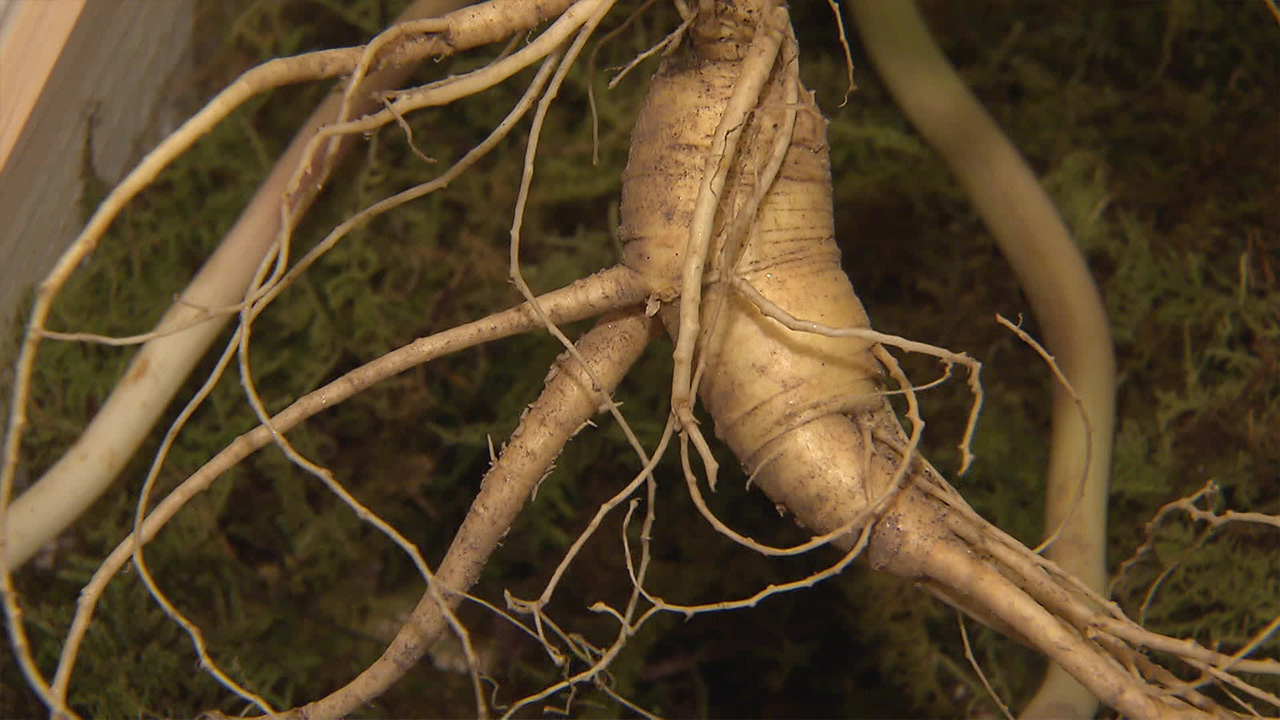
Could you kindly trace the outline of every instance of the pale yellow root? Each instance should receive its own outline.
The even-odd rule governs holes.
[[[1046,485],[1045,535],[1055,539],[1046,553],[1098,591],[1106,587],[1105,537],[1108,481],[1114,418],[1114,362],[1107,318],[1096,286],[1072,237],[1029,167],[961,80],[932,39],[913,1],[846,0],[871,58],[901,108],[957,176],[1016,273],[1046,336],[1046,343],[1083,405],[1088,424],[1082,421],[1072,393],[1056,388],[1053,397],[1051,450]],[[1097,702],[1058,669],[1052,667],[1041,691],[1022,712],[1027,718],[1092,718]]]
[[[576,343],[577,355],[563,354],[549,373],[544,391],[524,414],[508,445],[482,481],[481,488],[434,577],[437,584],[449,609],[455,608],[466,591],[476,582],[484,565],[566,443],[592,417],[613,403],[609,395],[650,341],[658,325],[638,307],[634,311],[607,316]],[[347,716],[381,694],[414,666],[445,629],[445,617],[438,599],[427,592],[383,655],[343,688],[322,699],[278,716],[314,720]],[[589,373],[575,357],[586,360]]]
[[[221,246],[153,332],[127,339],[130,343],[148,341],[124,373],[124,379],[77,442],[49,472],[0,517],[0,536],[8,539],[1,561],[15,569],[70,523],[104,491],[130,457],[190,371],[242,301],[250,280],[280,232],[281,203],[287,186],[297,185],[289,197],[289,216],[302,213],[324,183],[328,162],[339,145],[313,142],[320,128],[335,119],[340,105],[376,109],[377,102],[361,94],[357,104],[351,88],[346,99],[335,95],[313,114]],[[53,298],[80,262],[90,253],[119,211],[167,165],[248,98],[282,85],[332,77],[352,70],[366,58],[361,48],[350,48],[272,61],[248,72],[156,148],[103,202],[78,238],[41,285],[16,367],[15,387],[0,473],[0,510],[6,509],[25,419],[31,370]],[[386,64],[365,79],[364,90],[392,87],[409,75],[415,60],[478,46],[504,37],[502,22],[513,32],[530,27],[567,4],[567,0],[534,3],[507,1],[466,9],[440,21],[449,32],[426,36],[426,41],[396,48]],[[438,0],[423,0],[404,13],[411,18],[440,7]]]
[[[588,28],[580,34],[576,47],[590,34],[590,27],[599,21],[609,4],[604,2],[581,2],[560,18],[551,29],[522,50],[474,73],[445,81],[409,94],[406,101],[419,104],[444,102],[487,86],[548,53],[559,59],[555,48],[563,38],[585,22]],[[241,312],[241,325],[236,337],[228,348],[228,353],[238,347],[242,377],[248,394],[268,433],[292,461],[318,477],[362,518],[376,525],[413,557],[430,584],[430,572],[421,561],[416,549],[355,501],[327,471],[309,462],[295,451],[268,417],[253,387],[247,361],[247,350],[252,320],[259,310],[272,300],[284,283],[273,284],[280,273],[281,262],[277,263],[271,279],[265,279],[268,268],[266,260],[259,267],[251,288],[262,288],[259,299]],[[203,667],[228,688],[267,711],[273,712],[262,700],[237,685],[219,669],[206,654],[201,632],[170,604],[146,570],[141,554],[143,535],[140,531],[146,495],[144,491],[135,527],[133,551],[135,563],[154,598],[171,617],[186,629],[196,647]],[[494,145],[489,141],[473,151],[440,180],[377,205],[341,226],[305,260],[310,260],[326,250],[355,222],[441,185]],[[320,155],[324,148],[323,140],[336,133],[363,129],[372,119],[331,126],[317,133],[308,146],[308,152]],[[275,250],[278,262],[286,258],[290,229],[297,219],[287,201],[282,209],[281,233]],[[530,307],[553,332],[559,332],[525,287],[525,291],[530,300]],[[567,67],[572,57],[563,62],[540,109],[540,117]],[[546,71],[558,63],[546,63],[526,101],[534,95],[546,78]],[[73,658],[79,638],[69,640],[67,658]],[[507,131],[524,110],[518,108],[504,125]],[[303,186],[300,175],[295,175],[291,183],[293,191]],[[300,273],[310,263],[303,261],[285,280]],[[373,50],[362,56],[360,68],[366,67]],[[225,354],[218,370],[225,365],[229,355]],[[491,140],[501,137],[504,132],[496,132]],[[482,694],[476,684],[477,699]],[[82,614],[87,626],[88,614]],[[432,23],[428,29],[438,30]],[[170,433],[176,432],[180,422]],[[618,409],[610,408],[616,415]]]
[[[512,276],[529,303],[400,349],[305,397],[272,418],[245,434],[163,500],[102,565],[84,591],[54,679],[50,708],[62,711],[75,656],[105,585],[130,559],[139,551],[188,500],[249,453],[274,440],[289,452],[283,433],[310,415],[405,367],[478,342],[541,326],[563,338],[555,324],[626,306],[637,309],[605,320],[564,355],[485,481],[437,574],[430,571],[418,550],[385,523],[377,525],[412,557],[428,587],[418,607],[382,657],[347,686],[316,702],[288,711],[287,717],[338,717],[357,711],[411,668],[448,623],[464,642],[481,716],[488,712],[467,634],[452,613],[566,441],[601,409],[623,418],[609,393],[650,338],[654,322],[638,309],[646,297],[674,334],[692,337],[679,351],[673,413],[702,452],[707,444],[692,421],[692,392],[701,393],[721,435],[764,491],[818,536],[796,548],[778,549],[745,542],[761,551],[788,555],[832,542],[845,551],[839,562],[812,576],[735,600],[699,605],[672,604],[643,589],[653,511],[653,458],[638,448],[644,469],[600,510],[535,602],[509,604],[533,614],[536,631],[557,663],[566,655],[550,643],[554,634],[589,666],[510,706],[508,715],[579,683],[598,681],[634,631],[659,612],[694,614],[750,605],[775,592],[811,586],[862,555],[872,566],[906,577],[974,616],[1047,654],[1117,710],[1135,717],[1216,713],[1220,708],[1138,654],[1136,644],[1160,645],[1087,586],[986,523],[915,452],[923,426],[910,385],[879,342],[892,340],[908,350],[925,347],[869,331],[866,316],[835,259],[823,122],[807,93],[799,90],[785,11],[768,3],[757,9],[703,0],[696,15],[684,14],[690,33],[722,53],[690,75],[664,71],[652,83],[656,93],[718,86],[710,106],[647,105],[636,128],[624,188],[622,229],[629,268],[609,270],[564,291],[533,299],[518,270],[520,207],[512,231]],[[594,648],[558,628],[541,612],[567,566],[604,515],[625,501],[645,482],[651,491],[638,568],[626,532],[638,503],[632,499],[622,535],[633,591],[626,608],[591,607],[619,621],[617,637],[607,649]],[[1216,678],[1253,662],[1188,645],[1166,647]],[[592,0],[573,6],[575,39],[564,57],[575,56],[609,2]],[[908,439],[877,386],[886,368],[906,396],[913,432]],[[749,29],[768,19],[763,39],[718,36],[715,11],[737,12],[735,27]],[[520,196],[529,190],[537,131],[569,61],[565,61],[540,105]],[[361,519],[379,524],[328,472],[294,456],[347,501]],[[682,456],[694,501],[702,500],[685,445]],[[372,50],[351,61],[357,75],[373,65]],[[699,504],[711,523],[728,536],[746,541]],[[673,168],[687,171],[677,179],[693,191],[673,193]],[[656,454],[663,452],[675,425],[671,421]],[[946,363],[967,359],[932,349]],[[232,688],[270,713],[249,690]],[[744,76],[742,54],[757,58]],[[267,283],[268,265],[260,264],[257,281]],[[393,55],[399,38],[381,40]],[[684,147],[680,158],[664,142]],[[690,227],[706,239],[689,240]]]
[[[1062,618],[1102,616],[1093,603],[1058,589],[1058,581],[1033,564],[1018,563],[1022,554],[1035,558],[1024,548],[1009,549],[1011,563],[990,553],[1001,536],[973,513],[923,460],[916,460],[910,486],[897,496],[876,523],[866,555],[871,566],[917,582],[985,622],[1029,644],[1065,666],[1096,695],[1128,716],[1139,717],[1204,713],[1133,678],[1119,662],[1084,636],[1085,625],[1068,626]],[[853,421],[833,414],[800,426],[772,443],[776,459],[758,473],[756,482],[774,501],[786,505],[803,525],[820,534],[845,524],[866,505],[858,499],[876,497],[902,458],[899,448],[908,447],[892,413],[887,406],[859,414]]]
[[[729,242],[740,219],[734,214],[759,192],[750,184],[768,165],[774,146],[766,139],[742,150],[733,170],[722,170],[725,127],[762,120],[787,83],[769,81],[752,113],[734,110],[724,87],[742,88],[745,62],[737,58],[722,64],[712,55],[673,63],[658,74],[634,131],[632,153],[624,176],[622,228],[625,261],[645,277],[659,302],[671,302],[662,312],[672,335],[697,337],[697,344],[677,358],[677,368],[699,353],[706,369],[697,388],[722,438],[769,497],[820,537],[837,532],[836,544],[857,549],[860,535],[844,529],[871,527],[867,557],[872,566],[917,582],[986,623],[1034,647],[1068,670],[1085,688],[1124,714],[1143,717],[1211,714],[1222,710],[1195,690],[1175,691],[1131,672],[1139,653],[1116,636],[1095,633],[1093,623],[1107,618],[1131,624],[1088,586],[1016,542],[977,516],[925,461],[914,456],[915,438],[908,440],[874,383],[881,365],[872,356],[876,342],[892,340],[903,348],[926,349],[904,340],[874,333],[835,257],[824,127],[809,99],[802,96],[785,164],[762,201],[739,258],[721,263],[721,276],[708,276],[703,266]],[[745,59],[756,46],[748,33],[733,35],[752,23],[762,33],[768,9],[743,5],[730,33]],[[707,229],[700,201],[709,194],[717,197],[714,225]],[[708,517],[722,533],[759,551],[778,552],[740,536]],[[694,190],[724,174],[726,182],[708,192]],[[688,610],[648,595],[656,609]],[[946,362],[968,362],[960,356],[928,348]],[[715,239],[706,253],[690,231]],[[672,401],[680,399],[684,376],[678,375]],[[890,505],[881,512],[867,512],[886,498]],[[695,38],[714,31],[695,23]],[[894,493],[904,467],[908,485]],[[708,341],[722,331],[713,354]],[[694,475],[684,451],[686,476]],[[791,66],[772,72],[795,73]]]
[[[284,433],[312,415],[335,406],[373,384],[419,364],[482,343],[539,328],[543,323],[526,304],[419,340],[376,359],[294,402],[271,419],[277,433]],[[556,322],[570,322],[643,302],[645,291],[631,271],[616,267],[539,297],[543,312]],[[265,427],[259,427],[239,437],[161,501],[142,523],[137,542],[148,543],[191,498],[205,490],[223,473],[250,454],[272,442],[272,433]],[[82,592],[58,662],[50,702],[63,706],[79,648],[92,619],[94,609],[108,582],[129,562],[135,548],[135,536],[126,537],[102,563]]]
[[[133,562],[150,595],[169,617],[186,630],[196,650],[201,667],[227,688],[268,712],[272,712],[261,699],[238,685],[208,655],[201,631],[172,604],[151,575],[146,565],[142,545],[136,541],[141,538],[141,528],[150,500],[150,495],[173,442],[222,376],[233,351],[238,353],[242,385],[260,420],[271,433],[274,441],[294,464],[306,470],[319,479],[362,518],[370,514],[328,472],[301,456],[273,425],[256,390],[246,356],[253,319],[283,290],[353,228],[373,217],[444,186],[493,149],[515,126],[541,92],[561,54],[553,53],[544,64],[522,99],[486,140],[473,148],[440,176],[371,205],[338,226],[257,300],[244,310],[237,334],[225,349],[222,357],[204,383],[170,426],[154,457],[137,502],[133,531],[135,542]],[[393,529],[383,526],[377,516],[368,519],[386,535],[412,555],[416,553]],[[55,692],[66,692],[55,683]]]
[[[273,281],[283,273],[290,227],[322,186],[337,147],[332,143],[314,142],[323,117],[315,115],[273,174],[274,184],[260,191],[258,200],[231,235],[238,240],[224,245],[171,310],[127,371],[123,382],[77,447],[13,508],[9,508],[36,354],[53,300],[74,269],[90,253],[120,210],[166,166],[213,126],[251,96],[281,85],[355,72],[366,74],[364,87],[395,84],[409,72],[413,60],[482,45],[532,27],[563,10],[569,0],[496,0],[429,23],[424,34],[395,31],[386,52],[376,65],[372,53],[360,48],[330,51],[269,62],[245,74],[148,155],[102,203],[79,236],[40,286],[15,368],[15,382],[0,469],[0,590],[15,655],[32,688],[55,712],[69,713],[63,702],[52,699],[49,686],[32,659],[9,572],[76,518],[111,482],[226,319],[225,311],[244,298],[246,279],[256,272],[259,279],[247,285],[255,294],[274,253]],[[368,99],[354,83],[343,98],[340,118]],[[420,4],[410,12],[424,13],[430,5]]]
[[[680,291],[679,323],[675,333],[674,366],[672,385],[672,409],[681,424],[683,436],[692,439],[702,458],[710,487],[715,488],[716,462],[693,417],[692,408],[696,391],[693,380],[693,356],[701,334],[702,290],[707,259],[711,251],[716,211],[720,206],[729,172],[736,158],[737,145],[747,124],[747,115],[758,103],[779,51],[789,20],[785,9],[768,8],[757,33],[740,64],[740,72],[726,103],[705,157],[706,166],[692,210],[691,224],[684,249]]]

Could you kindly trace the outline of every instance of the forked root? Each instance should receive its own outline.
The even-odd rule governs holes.
[[[1104,621],[1131,624],[1096,592],[981,519],[915,450],[921,421],[909,440],[878,386],[882,363],[898,379],[897,370],[878,344],[888,342],[915,351],[919,344],[875,333],[836,259],[825,127],[811,98],[801,92],[789,149],[777,178],[765,179],[771,151],[770,115],[796,71],[793,63],[752,64],[756,49],[786,28],[786,12],[768,2],[742,2],[735,7],[752,21],[735,16],[724,23],[741,54],[723,62],[723,38],[712,32],[695,33],[693,58],[670,63],[658,73],[637,124],[624,180],[622,214],[626,262],[644,276],[660,297],[666,287],[680,290],[662,316],[677,341],[673,404],[683,430],[706,458],[708,454],[683,402],[695,387],[723,440],[770,498],[823,540],[836,533],[835,545],[855,551],[870,534],[866,552],[872,566],[919,583],[971,615],[1047,654],[1108,705],[1135,718],[1223,712],[1216,704],[1186,687],[1174,688],[1159,674],[1140,675],[1135,647],[1099,629]],[[738,88],[759,86],[755,108],[737,108]],[[774,553],[707,517],[723,535],[759,551]],[[704,266],[723,252],[735,254],[712,278]],[[735,242],[733,227],[751,228],[740,250],[724,251]],[[927,349],[945,362],[977,365],[960,355]],[[757,141],[735,152],[731,138],[756,132]],[[689,378],[694,357],[706,367],[701,382]],[[685,449],[685,473],[696,498],[696,486]],[[714,214],[702,207],[706,197],[716,198]],[[709,480],[715,463],[704,461]]]
[[[1184,701],[1131,674],[1133,648],[1113,636],[1101,642],[1098,626],[1105,622],[1131,623],[1072,581],[1051,562],[1039,557],[977,516],[924,459],[912,458],[911,479],[874,523],[865,557],[871,566],[917,583],[983,622],[1037,649],[1061,665],[1105,703],[1132,717],[1160,717],[1218,712],[1222,709],[1192,691]],[[794,429],[771,446],[772,461],[760,469],[755,481],[771,498],[795,513],[799,522],[818,534],[844,526],[871,501],[889,490],[887,482],[899,467],[909,443],[887,404],[849,418],[832,414]],[[853,531],[833,543],[847,549],[858,539]]]
[[[681,457],[694,501],[717,530],[750,548],[773,555],[797,554],[830,542],[846,553],[838,563],[801,581],[770,587],[742,600],[698,606],[669,603],[644,588],[653,511],[653,460],[632,440],[644,465],[632,482],[603,507],[567,555],[538,600],[508,604],[533,615],[538,636],[558,663],[563,655],[547,640],[544,625],[560,633],[542,611],[569,563],[603,518],[646,482],[651,492],[640,561],[634,562],[627,529],[639,502],[635,500],[624,522],[623,542],[634,592],[624,611],[599,604],[591,608],[618,621],[617,639],[607,650],[577,645],[590,666],[511,706],[511,713],[576,685],[598,680],[632,634],[656,612],[692,614],[753,604],[773,593],[812,585],[862,556],[872,567],[908,579],[982,621],[1051,657],[1111,707],[1134,717],[1220,714],[1222,708],[1139,653],[1153,638],[1090,588],[981,519],[916,451],[922,427],[911,390],[882,345],[920,351],[924,346],[875,332],[836,260],[824,120],[798,79],[788,17],[779,3],[702,2],[684,25],[709,54],[672,62],[655,79],[651,98],[635,130],[620,212],[627,264],[535,300],[518,271],[519,229],[541,122],[571,61],[608,7],[607,0],[575,4],[561,35],[540,41],[566,55],[539,107],[512,234],[512,279],[530,302],[507,312],[418,341],[310,394],[232,444],[161,503],[109,557],[84,591],[51,690],[40,688],[55,713],[66,710],[66,694],[78,649],[104,586],[181,507],[228,468],[305,418],[408,366],[479,342],[524,331],[615,310],[556,362],[542,392],[489,472],[437,572],[429,571],[417,548],[409,548],[429,588],[381,658],[342,688],[282,717],[325,718],[346,716],[380,695],[421,659],[446,626],[468,639],[453,613],[563,447],[598,411],[621,416],[610,394],[653,335],[657,322],[639,307],[646,297],[677,340],[672,414],[697,447],[712,481],[715,463],[691,412],[696,396],[703,399],[717,430],[766,494],[816,534],[795,548],[770,548],[733,533],[703,503],[686,444]],[[1214,678],[1251,662],[1188,645],[1165,647]],[[907,396],[913,433],[907,437],[879,385],[886,369]],[[421,93],[405,92],[389,105],[384,121],[422,100]],[[474,654],[467,650],[480,716],[488,714]],[[374,66],[372,51],[342,60],[357,76]],[[719,33],[713,11],[734,11],[733,32]],[[6,456],[0,504],[8,490],[15,458]],[[15,445],[24,418],[20,400],[8,444]],[[930,348],[942,361],[977,365],[964,357]],[[403,28],[371,46],[397,47]],[[672,419],[655,454],[663,453],[676,423]],[[329,132],[358,131],[363,119]],[[548,0],[523,9],[568,5]],[[23,352],[34,352],[38,329]]]
[[[344,113],[371,107],[361,91],[393,85],[408,76],[414,62],[492,43],[563,11],[569,0],[501,0],[463,9],[441,19],[418,22],[414,33],[389,31],[395,38],[374,62],[373,53],[359,47],[325,51],[270,61],[245,73],[145,157],[97,208],[83,230],[39,287],[16,365],[15,384],[0,469],[0,521],[9,541],[0,560],[13,570],[84,511],[122,469],[186,377],[242,301],[257,267],[278,260],[271,286],[287,258],[287,240],[292,227],[324,185],[339,145],[351,145],[360,128],[345,123],[320,130],[323,123],[332,121],[340,103]],[[148,343],[131,364],[119,386],[78,444],[32,489],[7,510],[25,425],[30,384],[39,344],[46,337],[69,336],[44,330],[55,298],[72,273],[93,250],[120,211],[164,169],[218,123],[252,97],[285,85],[328,78],[355,71],[370,71],[365,84],[353,84],[307,124],[222,247],[209,261],[153,332],[129,340]],[[503,79],[502,73],[476,74],[461,82],[444,81],[417,92],[437,104]],[[561,40],[564,34],[543,39],[544,55]],[[525,61],[537,61],[537,53],[530,51]]]
[[[577,342],[578,356],[586,360],[589,373],[568,353],[563,353],[549,373],[544,391],[522,416],[519,426],[482,482],[481,488],[434,577],[451,611],[477,579],[493,551],[569,439],[612,402],[609,395],[638,358],[659,327],[639,309],[607,316]],[[418,662],[446,627],[446,617],[434,595],[426,593],[383,655],[343,688],[322,699],[283,714],[278,717],[315,719],[344,717],[380,695]],[[593,388],[593,376],[602,386]]]
[[[1106,517],[1116,386],[1114,357],[1105,308],[1080,249],[1030,167],[971,92],[934,41],[914,1],[884,2],[877,0],[846,0],[864,42],[864,47],[895,100],[920,134],[942,157],[962,185],[1013,270],[1031,306],[1050,350],[1058,359],[1073,391],[1054,390],[1050,452],[1046,483],[1045,533],[1051,540],[1048,555],[1099,592],[1106,585]],[[1090,718],[1096,709],[1096,701],[1051,666],[1045,685],[1026,711],[1028,717],[1059,718]]]
[[[161,501],[139,526],[140,534],[127,536],[103,562],[83,590],[64,645],[52,685],[49,706],[66,714],[66,696],[78,652],[105,586],[123,569],[139,545],[150,541],[196,495],[206,490],[218,477],[246,457],[272,442],[272,432],[263,425],[240,436]],[[542,327],[543,322],[526,303],[506,311],[421,339],[389,353],[304,396],[271,418],[275,432],[284,433],[309,417],[337,405],[371,385],[414,366],[472,346]],[[645,293],[632,272],[623,268],[613,268],[576,282],[567,287],[539,297],[543,315],[559,322],[570,322],[642,303]]]

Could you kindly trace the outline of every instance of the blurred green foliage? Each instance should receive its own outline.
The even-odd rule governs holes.
[[[1145,525],[1162,505],[1215,480],[1217,507],[1280,513],[1280,211],[1276,207],[1277,44],[1262,3],[923,3],[941,45],[1044,179],[1095,270],[1112,318],[1121,378],[1111,524],[1113,567],[1146,540]],[[954,483],[984,515],[1028,543],[1039,539],[1049,376],[1030,351],[992,320],[1028,313],[1014,281],[954,180],[893,106],[854,43],[857,90],[841,108],[845,73],[827,9],[821,3],[794,8],[805,78],[830,116],[837,215],[847,268],[878,328],[973,354],[984,362],[988,402],[976,443],[977,466]],[[220,479],[147,548],[152,571],[177,605],[204,629],[213,658],[280,708],[325,695],[375,658],[423,587],[407,558],[274,449],[266,449]],[[654,620],[611,668],[614,688],[647,709],[668,716],[963,716],[991,711],[960,650],[954,614],[901,582],[857,567],[811,591],[770,598],[751,611]],[[395,346],[517,301],[506,277],[507,232],[525,145],[522,131],[447,189],[358,228],[258,320],[254,334],[254,380],[272,409]],[[496,343],[404,373],[293,430],[290,439],[438,562],[497,446],[536,395],[558,344],[541,334]],[[60,299],[51,326],[122,335],[146,330],[223,234],[324,87],[307,85],[250,102],[199,144],[131,205]],[[602,49],[598,68],[576,67],[547,124],[524,234],[523,269],[536,290],[548,290],[616,261],[610,225],[631,122],[655,59],[611,92],[602,69],[622,65],[675,25],[674,11],[656,6]],[[1234,649],[1280,611],[1275,536],[1238,524],[1210,535],[1178,515],[1155,529],[1154,551],[1116,581],[1116,599],[1136,613],[1157,576],[1172,566],[1144,612],[1152,629]],[[192,716],[207,708],[236,714],[243,707],[197,668],[188,638],[156,608],[132,572],[111,583],[80,657],[71,701],[86,717]],[[595,509],[636,466],[614,425],[579,434],[490,563],[477,593],[500,604],[502,589],[532,598]],[[204,97],[263,58],[361,42],[392,18],[404,2],[385,0],[204,1],[201,6],[203,67],[191,90]],[[299,251],[364,205],[432,176],[480,140],[517,100],[518,80],[456,106],[411,116],[417,145],[440,163],[426,166],[394,126],[376,134],[348,161],[298,233]],[[742,598],[768,583],[802,576],[833,560],[821,554],[779,564],[730,546],[700,520],[672,464],[665,465],[650,587],[673,602]],[[51,669],[81,586],[128,529],[154,439],[126,472],[125,488],[106,494],[75,529],[16,578],[39,663]],[[93,345],[44,342],[24,454],[23,477],[39,477],[103,400],[131,353]],[[622,603],[629,586],[613,517],[567,575],[550,611],[596,643],[612,637],[614,624],[584,609],[598,600]],[[227,376],[193,419],[162,470],[160,492],[169,490],[253,422],[235,376]],[[481,645],[494,648],[499,702],[508,702],[559,678],[544,654],[502,622],[472,606],[463,613]],[[361,713],[370,717],[463,716],[473,712],[466,678],[424,665]],[[665,340],[652,349],[618,392],[638,433],[651,446],[661,431],[670,361]],[[976,654],[998,691],[1016,705],[1033,692],[1042,667],[1030,652],[970,624]],[[731,475],[710,503],[739,530],[766,542],[794,542],[802,533]],[[925,394],[928,455],[951,474],[967,396],[959,385]],[[41,715],[5,648],[0,716]],[[487,62],[495,48],[423,68],[420,82]],[[576,697],[575,715],[627,714],[599,693]],[[595,83],[601,158],[593,167],[586,83]],[[931,378],[936,366],[907,357],[914,378]]]

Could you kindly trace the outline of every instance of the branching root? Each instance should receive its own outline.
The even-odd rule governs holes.
[[[37,348],[42,338],[124,344],[159,339],[212,318],[238,314],[239,323],[209,377],[168,430],[140,493],[132,531],[103,562],[83,589],[51,683],[39,671],[28,646],[4,545],[0,542],[0,589],[18,663],[54,716],[73,717],[66,701],[79,650],[107,584],[131,562],[156,603],[190,636],[202,670],[266,716],[334,719],[355,713],[398,681],[448,629],[462,641],[478,715],[515,713],[561,695],[566,714],[578,688],[590,683],[637,714],[653,716],[610,688],[607,670],[637,631],[662,612],[689,616],[753,606],[771,595],[811,587],[858,561],[915,583],[952,606],[1043,653],[1108,705],[1133,718],[1227,714],[1201,687],[1214,682],[1250,712],[1246,698],[1280,707],[1280,699],[1240,679],[1239,673],[1280,674],[1280,662],[1251,656],[1280,629],[1279,617],[1233,654],[1147,632],[1098,591],[981,518],[919,452],[925,422],[914,386],[889,350],[927,354],[951,369],[963,365],[974,399],[960,447],[965,470],[982,398],[979,363],[969,356],[875,330],[837,261],[824,119],[798,77],[798,49],[786,8],[775,0],[676,2],[684,21],[674,32],[618,74],[617,81],[646,56],[682,45],[692,56],[663,62],[634,130],[619,212],[623,263],[553,292],[535,296],[520,267],[522,230],[544,123],[570,70],[614,0],[496,0],[441,17],[396,25],[365,45],[273,61],[247,73],[157,148],[102,204],[76,242],[41,286],[20,353],[0,481],[0,541],[4,537]],[[145,546],[194,498],[233,466],[271,443],[411,558],[426,587],[418,603],[380,657],[342,687],[313,702],[280,712],[211,657],[201,630],[171,602],[146,565]],[[524,302],[506,311],[414,341],[344,375],[272,415],[257,392],[248,353],[255,320],[276,298],[357,225],[447,185],[507,137],[534,108],[510,234],[509,276]],[[316,131],[277,206],[278,231],[239,300],[186,307],[184,322],[124,339],[46,329],[52,299],[127,202],[212,126],[253,95],[284,84],[349,74],[335,122]],[[286,436],[297,424],[410,367],[498,338],[544,329],[566,347],[547,375],[544,389],[493,462],[438,568],[433,571],[418,547],[349,492],[335,474],[297,452]],[[332,169],[340,142],[396,121],[408,132],[405,113],[479,93],[541,62],[524,96],[487,138],[437,177],[372,205],[345,221],[295,263],[290,257],[291,233]],[[600,412],[616,420],[639,462],[636,474],[597,509],[533,600],[504,593],[505,610],[470,593],[486,564],[569,440]],[[693,505],[725,541],[768,556],[793,556],[830,545],[840,553],[818,572],[714,603],[667,599],[647,586],[657,495],[656,467],[677,435],[682,474]],[[598,646],[560,625],[547,609],[570,567],[609,515],[623,507],[621,542],[630,589],[625,606],[598,602],[589,609],[617,623],[611,640]],[[503,708],[487,696],[478,657],[456,611],[464,599],[478,603],[538,639],[562,679]],[[234,358],[258,422],[151,508],[153,488],[171,444]],[[706,503],[699,476],[715,491],[718,466],[695,412],[698,401],[755,485],[813,535],[789,548],[764,544],[732,528]],[[637,439],[613,392],[663,325],[675,341],[669,415],[660,442],[650,451]],[[365,110],[367,79],[411,58],[437,57],[516,35],[555,17],[541,34],[476,71],[376,96],[382,109]],[[1199,542],[1229,523],[1280,524],[1275,516],[1205,510],[1213,485],[1163,508],[1147,528],[1149,538],[1120,572],[1148,557],[1157,526],[1177,511],[1207,525]],[[1185,681],[1142,654],[1148,647],[1184,661],[1197,679]],[[598,317],[596,326],[573,343],[560,324]],[[961,619],[966,655],[1002,712],[1011,715],[976,664]],[[1047,351],[1006,321],[1056,369]],[[900,422],[890,396],[906,407]]]

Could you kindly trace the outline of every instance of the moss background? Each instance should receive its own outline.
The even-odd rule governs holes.
[[[1160,506],[1213,480],[1222,488],[1212,507],[1280,513],[1280,142],[1280,52],[1276,26],[1262,2],[1035,3],[929,1],[922,6],[949,57],[1041,175],[1086,252],[1107,300],[1121,377],[1110,527],[1113,570],[1145,540],[1144,526]],[[987,399],[972,472],[954,482],[983,514],[1028,543],[1039,538],[1049,379],[1039,361],[992,318],[1029,313],[1013,278],[954,181],[898,113],[855,44],[857,91],[841,109],[844,70],[825,3],[794,8],[806,80],[831,118],[837,220],[848,270],[878,328],[970,353],[984,361]],[[192,504],[147,550],[152,569],[176,603],[204,628],[215,660],[281,708],[316,698],[344,682],[376,656],[422,588],[406,558],[275,451],[266,449],[233,471]],[[857,568],[811,591],[772,598],[749,611],[653,621],[611,669],[615,689],[655,713],[678,717],[991,716],[993,711],[962,656],[953,613],[895,580]],[[513,303],[518,296],[505,280],[507,232],[524,145],[520,132],[450,188],[357,230],[259,320],[254,333],[255,380],[272,408],[401,343]],[[488,436],[500,443],[538,391],[557,344],[542,335],[507,340],[405,373],[291,433],[291,439],[438,562],[488,463]],[[254,101],[218,128],[132,205],[56,307],[54,327],[123,334],[146,330],[233,220],[303,116],[329,88],[307,85]],[[524,235],[525,274],[536,290],[549,289],[616,261],[610,230],[632,117],[657,62],[650,60],[614,92],[580,64],[552,114]],[[1174,566],[1144,612],[1150,628],[1233,650],[1280,612],[1276,533],[1232,525],[1212,536],[1177,516],[1158,528],[1152,553],[1116,580],[1115,597],[1134,613],[1163,569]],[[111,584],[77,666],[73,706],[86,717],[189,716],[211,707],[236,714],[242,707],[197,669],[189,643],[128,573]],[[360,42],[381,28],[404,3],[390,0],[208,0],[202,4],[201,70],[188,89],[202,98],[267,57]],[[635,468],[616,428],[604,425],[577,437],[488,568],[477,594],[500,603],[502,589],[531,598],[594,510]],[[361,206],[433,175],[480,139],[513,105],[521,84],[510,83],[477,99],[411,117],[418,145],[442,163],[425,167],[394,127],[378,133],[345,166],[297,236],[304,247]],[[656,536],[652,588],[669,599],[704,601],[748,595],[769,582],[797,577],[833,560],[826,554],[779,564],[732,547],[704,526],[668,464]],[[137,460],[127,475],[128,492],[108,492],[84,521],[17,576],[38,661],[51,669],[79,588],[128,528],[145,464]],[[98,407],[130,354],[115,349],[45,342],[22,475],[37,478]],[[583,610],[597,600],[620,601],[627,589],[616,520],[598,535],[561,586],[552,613],[588,638],[603,642],[614,626]],[[252,422],[235,378],[227,378],[197,415],[163,470],[160,492],[172,487]],[[470,606],[464,613],[479,643],[492,649],[499,702],[508,702],[557,679],[544,654],[494,617]],[[362,717],[449,717],[473,714],[466,677],[422,664]],[[1016,706],[1032,693],[1043,666],[1033,654],[969,623],[977,655],[1001,695]],[[619,392],[635,428],[651,443],[662,428],[670,345],[655,345]],[[740,529],[762,540],[787,543],[801,535],[762,498],[728,476],[713,504]],[[928,456],[950,474],[967,398],[960,384],[926,394]],[[619,66],[675,26],[670,8],[653,8],[601,51],[600,67]],[[41,716],[6,647],[0,658],[0,717]],[[597,691],[575,697],[571,714],[591,717],[629,714]],[[584,88],[595,82],[600,116],[600,163],[594,167]],[[483,64],[495,49],[424,68],[422,80]],[[916,378],[932,377],[931,362],[910,362]]]

